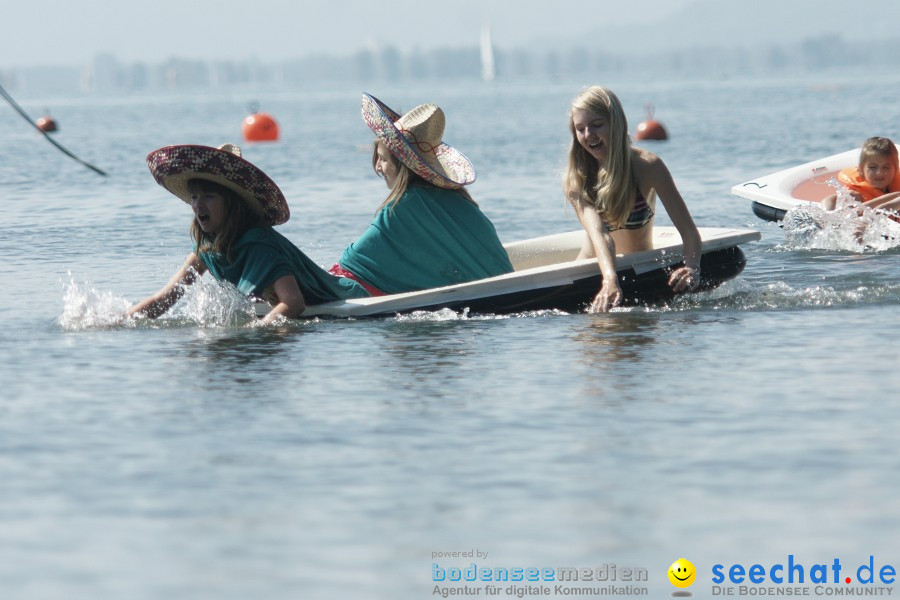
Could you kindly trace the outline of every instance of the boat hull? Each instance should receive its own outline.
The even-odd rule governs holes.
[[[586,237],[582,229],[513,243],[504,245],[516,271],[505,275],[439,288],[385,296],[337,301],[308,307],[301,317],[382,317],[419,311],[468,310],[470,314],[505,314],[539,310],[583,311],[600,289],[602,279],[595,259],[576,259]],[[618,275],[626,306],[653,303],[671,299],[674,295],[667,281],[669,272],[683,263],[681,239],[673,227],[655,227],[654,232],[654,249],[617,257]],[[747,260],[738,245],[759,239],[759,232],[752,230],[701,228],[702,246],[700,291],[711,289],[737,276],[743,269]]]
[[[787,169],[739,184],[732,188],[732,193],[752,201],[752,210],[757,217],[770,221],[781,221],[788,210],[797,206],[815,204],[838,190],[837,174],[843,169],[854,166],[858,163],[860,149],[857,148]]]
[[[585,310],[599,290],[602,283],[602,276],[598,273],[592,276],[579,279],[564,285],[518,291],[480,298],[434,300],[415,307],[407,307],[397,311],[385,309],[354,316],[389,316],[417,311],[434,311],[445,309],[457,311],[468,310],[470,314],[505,314],[543,310],[560,310],[566,312],[580,312]],[[659,269],[639,274],[630,269],[619,272],[619,279],[623,294],[623,306],[650,304],[671,300],[675,295],[668,283],[669,269]],[[701,284],[697,291],[712,289],[741,273],[746,263],[745,255],[738,246],[706,253],[701,260]]]

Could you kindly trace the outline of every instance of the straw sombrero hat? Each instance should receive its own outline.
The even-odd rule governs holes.
[[[287,221],[291,215],[284,196],[276,184],[256,166],[241,157],[241,149],[231,144],[225,144],[217,148],[195,145],[180,145],[164,147],[151,152],[147,157],[148,166],[156,182],[187,203],[191,202],[188,182],[192,179],[203,179],[225,186],[236,193],[264,218],[264,222],[269,225],[278,225]]]
[[[472,183],[476,177],[474,167],[470,160],[457,150],[442,141],[445,124],[444,112],[434,104],[421,104],[402,116],[368,93],[362,95],[362,118],[379,139],[385,143],[392,154],[415,173],[430,183],[443,188],[457,188]]]

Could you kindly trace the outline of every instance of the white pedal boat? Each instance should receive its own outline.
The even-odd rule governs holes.
[[[500,314],[549,309],[577,312],[585,309],[600,288],[602,279],[595,259],[576,260],[586,234],[580,230],[546,236],[505,244],[515,271],[511,273],[460,284],[406,293],[331,302],[308,307],[300,318],[319,317],[369,317],[390,316],[417,311],[434,311],[446,308],[458,311],[467,309],[473,314]],[[668,272],[683,262],[681,238],[675,227],[654,227],[654,250],[624,255],[617,257],[618,274],[626,306],[670,300],[674,296],[667,282]],[[759,231],[746,229],[700,228],[702,241],[701,284],[698,290],[709,290],[737,276],[745,266],[745,257],[738,245],[760,239]]]
[[[816,203],[837,191],[836,185],[838,173],[843,169],[856,166],[859,160],[860,148],[858,148],[786,169],[736,185],[730,190],[733,194],[753,201],[752,207],[754,214],[763,219],[773,221],[783,220],[785,213],[796,206]]]

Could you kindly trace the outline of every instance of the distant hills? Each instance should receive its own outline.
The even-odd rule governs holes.
[[[868,41],[890,39],[900,36],[900,2],[892,0],[754,0],[745,2],[732,0],[699,0],[660,20],[649,14],[643,25],[623,27],[604,23],[600,17],[595,31],[598,41],[606,50],[640,54],[646,54],[700,47],[751,48],[762,46],[789,46],[807,39],[834,38],[854,41],[862,49]],[[572,42],[570,38],[552,41],[555,47]]]
[[[497,80],[553,80],[602,74],[629,74],[679,76],[775,75],[856,66],[872,68],[900,66],[900,0],[856,0],[852,3],[829,0],[755,0],[746,3],[729,0],[699,0],[664,18],[648,15],[645,24],[626,26],[605,22],[599,2],[596,23],[579,35],[538,39],[524,47],[505,47],[495,38],[494,65]],[[25,94],[161,90],[242,87],[291,87],[315,81],[360,81],[440,79],[478,79],[483,74],[479,47],[437,48],[406,53],[390,45],[359,50],[351,56],[310,56],[273,63],[255,61],[203,61],[176,56],[156,64],[120,63],[114,55],[104,54],[82,68],[50,67],[0,70],[0,83],[11,92]]]

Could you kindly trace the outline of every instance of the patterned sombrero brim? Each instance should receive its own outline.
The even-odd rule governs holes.
[[[147,163],[152,175],[159,184],[187,203],[191,201],[187,183],[192,179],[205,179],[224,186],[234,191],[262,216],[267,225],[278,225],[288,221],[290,213],[285,197],[276,184],[256,166],[234,153],[212,147],[193,145],[177,145],[158,149],[147,155]]]
[[[474,166],[468,158],[451,146],[443,142],[434,148],[434,164],[430,163],[425,157],[400,131],[394,123],[402,117],[370,94],[362,94],[362,116],[367,125],[398,159],[415,173],[430,183],[443,188],[457,188],[474,182],[476,178]]]

